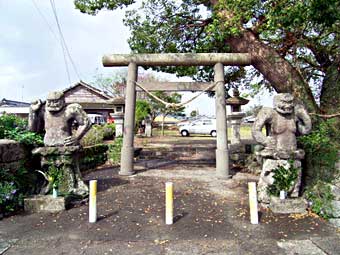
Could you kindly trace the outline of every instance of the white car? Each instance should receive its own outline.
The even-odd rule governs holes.
[[[213,136],[211,137],[216,137],[217,134],[216,129],[216,119],[201,119],[182,126],[179,129],[180,134],[183,136],[188,136],[191,134],[207,134]]]

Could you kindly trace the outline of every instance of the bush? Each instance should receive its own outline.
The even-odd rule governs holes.
[[[290,166],[287,170],[284,166],[280,166],[273,170],[274,176],[273,175],[274,180],[273,184],[268,186],[267,191],[269,195],[277,196],[277,198],[280,194],[280,191],[284,191],[289,192],[297,179],[298,175],[298,169],[294,167],[293,166],[294,162],[289,162]]]
[[[104,144],[100,144],[94,146],[84,147],[81,153],[80,158],[80,171],[84,171],[95,168],[96,167],[105,163],[107,159],[107,155],[108,145]]]
[[[109,160],[114,164],[116,164],[120,162],[121,152],[122,147],[123,143],[123,138],[121,137],[119,137],[115,139],[114,144],[110,144],[109,146],[108,155]]]
[[[106,125],[102,126],[103,132],[103,136],[104,140],[112,140],[114,138],[115,130],[116,130],[115,128],[115,124],[113,123],[111,124],[104,124]]]
[[[32,146],[35,147],[43,145],[43,139],[42,135],[26,130],[27,126],[27,120],[21,118],[14,115],[11,115],[5,114],[1,116],[0,117],[0,139],[11,139],[19,142],[28,146]]]
[[[313,132],[306,136],[300,137],[299,141],[302,145],[306,153],[304,169],[306,169],[305,176],[305,182],[306,186],[305,193],[306,198],[311,202],[311,207],[312,211],[325,218],[329,218],[332,213],[331,203],[333,196],[331,192],[330,185],[333,181],[339,178],[339,171],[336,167],[336,163],[339,159],[338,158],[339,144],[337,144],[337,139],[339,139],[339,130],[334,130],[334,120],[330,120],[326,121],[321,121],[315,124]]]
[[[91,129],[87,132],[87,134],[83,137],[81,141],[81,145],[85,147],[88,146],[93,146],[95,145],[102,144],[104,140],[113,139],[113,138],[115,131],[115,125],[113,124],[106,124],[104,125],[92,125]]]
[[[36,179],[36,175],[34,173],[30,173],[22,166],[14,172],[4,168],[0,168],[0,213],[4,214],[18,210],[23,207],[23,199],[25,195],[31,194],[34,189]]]

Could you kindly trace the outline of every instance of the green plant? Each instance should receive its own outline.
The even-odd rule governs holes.
[[[107,159],[107,155],[108,145],[106,144],[99,144],[94,146],[84,147],[83,149],[80,156],[80,171],[84,171],[95,168],[96,167],[105,163]]]
[[[321,181],[317,181],[315,185],[308,187],[305,192],[305,196],[310,203],[311,209],[314,212],[322,217],[326,219],[331,218],[333,209],[332,204],[332,200],[334,199],[334,195],[332,193],[331,188],[329,184]]]
[[[268,186],[267,191],[269,195],[278,196],[280,195],[280,191],[284,191],[289,192],[292,187],[297,179],[298,175],[298,169],[293,166],[293,162],[289,160],[289,168],[287,168],[283,166],[282,165],[273,170],[274,175],[273,176],[274,180],[273,184]]]
[[[92,125],[91,129],[90,129],[82,139],[81,141],[81,145],[85,147],[86,146],[91,146],[103,143],[104,138],[104,134],[103,127],[99,125]]]
[[[110,123],[106,124],[102,127],[103,133],[103,139],[105,140],[109,140],[113,139],[114,133],[115,135],[115,129],[116,131],[115,124],[113,123],[108,124]]]
[[[108,156],[109,159],[114,163],[119,163],[120,161],[122,145],[123,145],[123,138],[121,137],[119,137],[115,139],[114,144],[109,145]]]
[[[324,218],[329,218],[332,214],[332,208],[331,203],[333,196],[331,191],[330,184],[339,177],[339,169],[337,169],[335,165],[338,160],[338,152],[340,148],[338,143],[340,135],[339,130],[334,129],[334,120],[323,121],[315,121],[313,132],[306,136],[300,137],[299,141],[302,145],[306,153],[305,160],[305,176],[306,174],[305,182],[306,186],[304,195],[310,202],[312,211]]]
[[[26,130],[27,124],[27,120],[21,118],[14,115],[5,114],[1,116],[0,117],[0,139],[5,139],[3,138],[15,140],[23,144],[30,146],[34,146],[34,147],[43,145],[43,139],[42,135]]]
[[[5,213],[12,212],[21,208],[23,204],[23,197],[28,194],[32,192],[32,187],[34,184],[32,181],[31,174],[24,168],[23,163],[20,167],[14,171],[4,168],[0,168],[0,213]]]
[[[63,174],[62,170],[53,165],[52,164],[49,168],[47,173],[45,173],[39,170],[36,171],[40,173],[41,173],[48,182],[49,183],[49,187],[58,188],[61,183],[63,179]]]
[[[318,123],[316,122],[314,126],[314,130],[308,135],[299,138],[299,141],[306,153],[305,159],[306,167],[306,185],[313,185],[320,180],[324,182],[329,183],[333,180],[339,177],[339,170],[335,168],[335,164],[338,160],[339,145],[337,142],[340,136],[339,130],[335,130],[333,127],[334,120],[330,120],[326,121],[322,121]]]

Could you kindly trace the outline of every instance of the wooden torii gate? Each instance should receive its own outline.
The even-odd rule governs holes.
[[[133,164],[134,158],[134,132],[135,116],[136,94],[136,85],[138,74],[138,66],[214,66],[214,79],[216,95],[216,129],[217,133],[216,166],[216,174],[218,178],[229,178],[229,157],[228,150],[226,104],[225,94],[224,65],[237,66],[251,65],[251,55],[247,53],[170,53],[168,54],[120,54],[104,55],[102,60],[104,67],[123,66],[128,66],[125,103],[124,128],[123,145],[121,153],[121,158],[120,175],[130,175],[134,174],[134,168]],[[181,82],[176,82],[172,83],[166,82],[165,83],[143,84],[143,86],[150,91],[160,90],[171,91],[194,91],[203,90],[211,86],[211,83]]]

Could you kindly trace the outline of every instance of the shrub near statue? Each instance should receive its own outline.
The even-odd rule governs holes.
[[[71,193],[83,196],[88,194],[88,188],[81,179],[81,175],[79,169],[79,162],[78,157],[80,148],[79,143],[80,139],[84,136],[91,126],[91,124],[85,112],[80,105],[75,103],[66,106],[63,92],[50,92],[45,103],[39,100],[33,103],[30,108],[29,121],[29,130],[42,133],[45,129],[44,142],[45,147],[41,147],[34,150],[33,153],[41,155],[41,165],[45,173],[51,166],[55,166],[62,172],[63,180],[58,188],[61,193]],[[46,194],[50,190],[45,190]]]
[[[288,93],[281,93],[274,96],[274,109],[270,108],[262,108],[258,114],[252,129],[252,134],[254,139],[264,147],[256,152],[257,156],[261,159],[262,167],[261,175],[258,185],[258,198],[261,203],[269,203],[271,199],[267,188],[274,183],[274,170],[282,166],[288,171],[294,168],[298,168],[298,175],[296,179],[286,191],[289,197],[298,197],[301,183],[301,160],[304,156],[304,151],[297,148],[296,136],[307,134],[311,131],[311,120],[306,110],[302,104],[296,102],[292,95]],[[269,136],[266,136],[261,132],[265,125]]]

